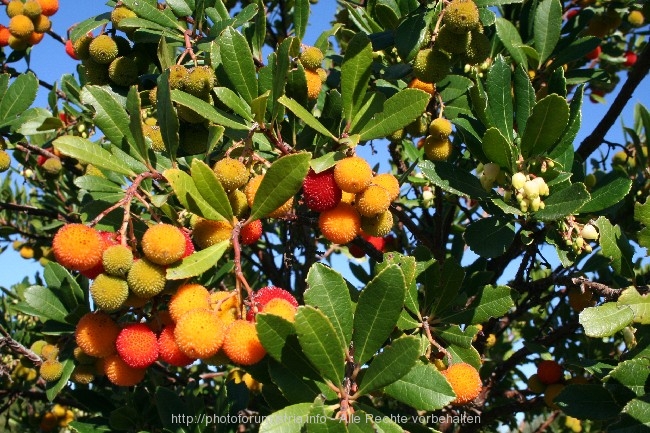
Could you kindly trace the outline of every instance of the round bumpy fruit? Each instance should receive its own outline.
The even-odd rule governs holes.
[[[407,87],[422,90],[432,95],[436,93],[436,88],[435,84],[422,81],[417,78],[413,78]]]
[[[93,282],[90,288],[90,293],[95,305],[99,308],[106,311],[114,311],[122,307],[129,294],[127,282],[123,278],[100,273]]]
[[[70,377],[70,380],[75,383],[78,384],[86,385],[92,382],[95,378],[95,367],[91,365],[76,365]]]
[[[465,363],[458,363],[450,366],[442,372],[445,377],[452,387],[456,395],[455,401],[451,401],[453,405],[463,405],[469,403],[478,396],[482,389],[482,383],[478,372],[472,365]]]
[[[97,63],[107,65],[117,58],[119,50],[116,42],[109,35],[101,35],[96,38],[94,38],[90,44],[89,49],[90,58]]]
[[[368,217],[377,215],[386,211],[390,205],[391,199],[389,192],[381,186],[372,184],[358,194],[355,201],[355,205],[360,215]]]
[[[118,353],[127,365],[134,368],[145,368],[154,363],[158,358],[158,345],[157,338],[153,331],[144,323],[138,323],[125,326],[120,332],[116,341],[116,348]]]
[[[131,249],[118,243],[118,245],[110,245],[104,252],[102,258],[102,263],[105,273],[110,275],[123,277],[126,276],[133,264],[133,254]]]
[[[115,342],[120,331],[119,327],[111,317],[106,312],[97,312],[93,313],[88,313],[81,318],[77,325],[75,332],[75,337],[77,345],[87,354],[94,357],[102,358],[115,353]]]
[[[311,46],[305,48],[300,54],[299,59],[301,63],[305,69],[314,71],[318,69],[324,59],[324,55],[320,49],[316,47]]]
[[[295,322],[295,315],[297,307],[290,302],[284,299],[280,298],[275,298],[267,302],[262,309],[263,310],[259,313],[275,315],[281,317],[286,320],[290,322]]]
[[[137,17],[136,13],[129,9],[125,6],[121,5],[114,8],[111,14],[111,22],[115,28],[122,31],[126,30],[125,26],[119,24],[124,18],[133,18]]]
[[[443,22],[450,31],[461,34],[479,28],[480,22],[479,11],[473,0],[452,0],[445,10],[445,14],[443,18]]]
[[[57,360],[51,359],[53,360],[47,360],[42,363],[40,367],[40,374],[42,378],[48,382],[52,382],[57,380],[61,377],[63,370],[63,364]]]
[[[253,207],[254,200],[258,190],[264,178],[264,175],[259,175],[250,180],[247,184],[244,190],[249,207]],[[281,206],[268,214],[267,216],[271,218],[280,218],[284,216],[291,211],[294,201],[293,196]]]
[[[213,311],[206,309],[195,309],[186,313],[177,321],[174,333],[175,340],[180,350],[189,357],[203,359],[208,358],[216,354],[221,347],[224,340],[225,326],[219,317]]]
[[[215,75],[213,70],[208,66],[199,66],[190,69],[188,74],[183,84],[184,90],[195,96],[205,100],[208,96],[215,84]]]
[[[391,230],[393,226],[393,217],[391,212],[388,210],[380,214],[372,217],[363,217],[361,220],[361,227],[364,233],[373,236],[382,237],[387,235]]]
[[[127,87],[137,82],[138,76],[138,69],[135,61],[127,57],[118,57],[111,62],[108,69],[108,73],[110,80],[118,86]]]
[[[240,232],[240,237],[242,245],[251,245],[256,243],[261,237],[263,230],[262,224],[260,220],[254,220],[242,228]]]
[[[434,83],[439,81],[448,75],[451,65],[451,60],[446,54],[439,50],[425,49],[419,51],[414,59],[413,70],[415,77],[424,82],[429,83]]]
[[[449,53],[460,54],[467,51],[470,41],[470,32],[464,32],[460,34],[452,31],[445,25],[442,25],[435,42],[437,48],[445,51]]]
[[[143,133],[145,137],[151,139],[151,148],[156,152],[161,152],[165,150],[165,145],[162,137],[162,133],[160,127],[156,125],[143,124]]]
[[[453,149],[451,142],[447,139],[440,141],[436,140],[433,136],[429,136],[425,139],[424,148],[424,152],[428,159],[435,161],[444,161],[448,159]]]
[[[371,180],[371,185],[376,185],[380,186],[384,188],[388,191],[390,198],[391,202],[396,200],[399,197],[400,189],[399,183],[396,177],[389,173],[384,173],[376,176]]]
[[[98,63],[93,60],[89,58],[83,62],[84,68],[84,76],[87,82],[91,84],[100,85],[105,85],[110,83],[110,78],[108,74],[108,69],[107,65]]]
[[[21,15],[23,14],[24,4],[21,0],[11,0],[7,5],[6,12],[9,18],[12,18],[16,16]]]
[[[229,192],[239,188],[245,185],[249,178],[249,172],[245,165],[237,159],[229,158],[223,158],[215,163],[213,170],[217,178],[226,191]]]
[[[472,30],[470,33],[470,39],[467,50],[464,54],[464,60],[471,65],[475,65],[484,62],[489,57],[491,48],[490,40],[480,31],[476,30]]]
[[[349,242],[359,234],[361,227],[361,218],[357,210],[351,205],[341,202],[337,207],[323,212],[319,215],[319,227],[324,237],[331,242],[338,244],[345,244]]]
[[[239,301],[236,293],[228,291],[217,291],[211,293],[209,297],[210,309],[216,313],[226,326],[228,325],[238,318]]]
[[[104,372],[109,381],[115,385],[120,386],[125,386],[127,387],[134,386],[143,380],[146,372],[146,368],[134,368],[129,366],[118,354],[114,354],[103,360],[103,364]]]
[[[318,72],[307,69],[305,71],[305,75],[307,86],[307,95],[308,99],[313,100],[317,99],[319,95],[322,88],[322,81],[320,76]]]
[[[233,226],[229,222],[225,221],[212,221],[214,220],[201,219],[195,224],[192,235],[193,240],[200,249],[204,249],[223,241],[229,240],[231,238]]]
[[[128,273],[127,278],[129,289],[137,296],[141,298],[148,299],[158,294],[164,290],[166,279],[166,275],[165,268],[159,265],[153,263],[146,259],[141,259],[133,263]]]
[[[334,175],[334,168],[329,169],[316,174],[311,168],[303,182],[303,196],[306,206],[310,209],[314,211],[320,212],[334,208],[340,203],[342,195],[342,191],[336,183]]]
[[[433,137],[437,141],[441,141],[447,139],[451,135],[452,131],[452,123],[448,119],[444,118],[437,118],[430,122],[429,129],[429,135]]]
[[[192,363],[193,359],[184,354],[178,347],[174,338],[175,325],[172,324],[165,327],[158,338],[158,348],[160,359],[168,364],[179,367],[183,367]]]
[[[634,10],[636,11],[631,11],[628,16],[627,19],[630,24],[635,27],[639,27],[643,25],[645,20],[645,18],[642,12],[638,11]]]
[[[538,364],[537,371],[537,375],[540,381],[544,384],[549,385],[557,383],[561,381],[563,377],[563,370],[561,366],[555,361],[551,360],[544,360]]]
[[[258,312],[262,312],[268,303],[275,299],[283,299],[296,309],[298,305],[298,302],[292,294],[286,290],[275,286],[266,286],[255,292],[251,301],[251,306],[255,306]],[[254,317],[254,310],[252,307],[247,316],[247,320],[252,321]]]
[[[91,34],[87,34],[82,36],[78,39],[72,44],[74,53],[78,60],[86,60],[90,58],[90,54],[89,49],[90,45],[94,38]]]
[[[177,289],[177,290],[171,298],[168,307],[171,318],[175,322],[179,321],[184,314],[192,310],[199,309],[210,309],[209,299],[210,295],[208,291],[204,286],[197,284],[185,284]]]
[[[169,84],[171,89],[181,89],[184,85],[189,74],[189,70],[182,65],[172,65],[169,69]]]
[[[223,350],[230,360],[237,364],[244,365],[252,365],[262,360],[267,353],[261,344],[254,323],[242,319],[238,319],[227,327],[224,338]]]
[[[71,270],[84,271],[92,268],[100,263],[104,244],[100,234],[95,230],[82,224],[67,224],[60,228],[55,235],[52,246],[56,260],[63,266]]]
[[[3,172],[8,170],[10,166],[11,162],[11,158],[9,154],[5,151],[4,150],[0,150],[0,172]]]
[[[365,159],[355,156],[342,159],[334,166],[334,178],[337,184],[342,191],[353,193],[358,193],[362,191],[371,183],[373,176],[371,167]]]
[[[23,10],[23,14],[31,19],[34,19],[41,15],[42,11],[40,4],[35,0],[27,0],[24,4]]]
[[[50,22],[49,18],[44,15],[39,15],[37,18],[33,19],[34,31],[38,33],[44,33],[50,30],[52,25],[51,20]]]
[[[185,250],[185,237],[180,229],[170,224],[158,224],[147,229],[142,238],[141,243],[144,254],[151,262],[161,265],[169,265],[179,260],[183,257]]]
[[[11,34],[17,38],[22,39],[27,38],[34,30],[34,24],[31,19],[24,15],[17,15],[10,19],[9,23],[8,28]]]
[[[59,8],[59,1],[57,0],[38,0],[39,5],[40,3],[41,10],[41,14],[42,14],[49,17],[50,16],[55,15]]]

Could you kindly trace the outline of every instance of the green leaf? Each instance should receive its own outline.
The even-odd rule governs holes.
[[[202,161],[194,159],[191,166],[191,175],[198,191],[205,201],[227,221],[233,221],[233,212],[227,195],[212,169]]]
[[[259,427],[259,433],[300,433],[304,425],[308,419],[308,415],[312,404],[311,402],[308,403],[301,403],[289,406],[286,407],[266,417]]]
[[[606,379],[606,386],[615,396],[618,394],[625,395],[626,400],[630,398],[630,391],[639,398],[647,394],[647,384],[650,379],[650,360],[647,358],[635,358],[633,359],[624,361],[618,364],[608,375]]]
[[[66,387],[68,381],[75,367],[74,361],[71,359],[67,359],[62,362],[63,366],[63,370],[60,378],[55,382],[48,382],[46,386],[46,396],[49,402],[53,401],[58,394],[62,390]]]
[[[268,169],[257,191],[251,210],[250,220],[258,219],[272,212],[281,206],[298,192],[302,186],[302,183],[309,170],[309,162],[311,158],[311,154],[306,152],[303,152],[285,156],[275,161]]]
[[[169,5],[177,16],[182,17],[188,16],[193,13],[194,5],[194,1],[192,0],[166,0],[165,4]],[[191,1],[191,5],[189,2]]]
[[[630,401],[623,409],[620,415],[620,421],[608,427],[608,433],[639,433],[647,431],[650,427],[650,394],[647,394],[642,397]]]
[[[420,349],[420,343],[419,339],[413,336],[406,336],[393,341],[391,345],[384,347],[382,351],[375,357],[366,371],[361,380],[357,394],[360,396],[382,388],[393,383],[408,373],[415,365],[418,360]]]
[[[592,384],[573,384],[565,387],[553,401],[568,415],[580,419],[603,420],[617,417],[621,409],[616,402],[612,394],[600,385]]]
[[[73,27],[70,33],[70,38],[74,43],[81,37],[85,35],[89,32],[92,32],[96,29],[110,22],[111,11],[95,16],[91,17],[85,20]]]
[[[524,134],[526,128],[527,122],[532,110],[536,103],[536,99],[535,92],[528,74],[520,64],[515,70],[514,79],[515,112],[515,116],[518,129],[518,133],[520,136]]]
[[[480,7],[495,6],[508,4],[512,4],[523,3],[523,0],[476,0],[475,2],[479,8]]]
[[[255,58],[261,60],[263,55],[262,51],[264,46],[267,33],[266,13],[256,13],[254,21],[251,26],[251,33],[247,34],[247,36],[251,43],[252,53]],[[264,4],[263,0],[256,0],[257,11],[264,11]]]
[[[80,304],[84,303],[85,295],[79,284],[69,271],[54,261],[50,261],[44,268],[43,277],[47,286],[58,298],[64,304],[64,308],[68,311],[72,311]]]
[[[237,130],[248,130],[249,128],[243,120],[231,114],[224,112],[210,104],[194,96],[179,90],[171,90],[171,97],[173,101],[181,105],[189,108],[211,122],[230,128]],[[160,101],[160,85],[159,88],[158,101]]]
[[[224,217],[205,200],[200,193],[197,188],[191,176],[179,169],[168,169],[163,174],[171,186],[179,201],[187,210],[205,218],[210,220],[223,221]]]
[[[409,16],[400,23],[395,33],[395,46],[399,55],[403,62],[409,62],[414,59],[424,39],[428,27],[431,21],[432,13],[417,13]]]
[[[627,306],[631,308],[634,313],[634,322],[645,324],[650,324],[650,295],[641,295],[635,287],[630,287],[622,292],[617,301],[618,306]]]
[[[435,263],[429,267],[418,277],[418,281],[424,285],[425,291],[425,302],[430,315],[435,315],[444,310],[447,306],[451,304],[461,288],[465,277],[465,271],[458,261],[451,256],[442,265]]]
[[[123,0],[122,3],[135,12],[140,17],[166,28],[177,30],[182,32],[186,30],[178,23],[178,21],[171,11],[169,13],[165,13],[159,9],[158,10],[157,4],[153,4],[149,2],[136,0]]]
[[[543,200],[545,208],[535,213],[535,218],[542,221],[553,221],[561,219],[569,215],[576,213],[583,205],[589,201],[590,196],[583,183],[575,183],[570,186],[552,194],[547,198]]]
[[[322,375],[326,379],[330,381],[336,386],[341,386],[344,374],[345,358],[345,345],[339,338],[332,324],[324,313],[310,306],[300,306],[296,312],[295,325],[299,341],[305,355]]]
[[[477,199],[482,199],[487,198],[487,194],[476,177],[467,171],[447,162],[443,162],[422,161],[418,165],[425,177],[430,180],[433,184],[450,193],[465,197]]]
[[[104,433],[112,431],[108,426],[98,426],[94,424],[83,423],[78,421],[72,421],[68,426],[73,433]]]
[[[499,55],[492,66],[489,70],[486,85],[486,90],[488,97],[488,110],[490,111],[493,124],[498,130],[502,132],[510,143],[513,139],[513,106],[511,94],[511,71],[510,66],[503,57]]]
[[[154,396],[156,403],[156,407],[158,414],[163,426],[170,431],[176,431],[183,429],[179,427],[184,424],[179,422],[181,417],[172,417],[171,414],[182,414],[186,417],[190,416],[187,406],[185,403],[177,393],[170,389],[159,386],[156,387]]]
[[[310,269],[307,276],[308,289],[304,293],[305,304],[316,308],[322,311],[330,320],[338,334],[340,339],[347,348],[351,340],[353,321],[352,303],[349,291],[346,282],[339,273],[320,263],[316,263]]]
[[[515,233],[514,226],[495,217],[488,217],[479,219],[468,225],[465,232],[463,233],[463,237],[470,249],[480,256],[486,258],[491,258],[498,257],[505,253],[512,243],[515,237]]]
[[[453,401],[456,396],[451,386],[437,368],[431,364],[418,364],[407,373],[407,374],[397,381],[385,388],[384,392],[388,395],[418,410],[432,411],[441,409]]]
[[[361,141],[366,141],[378,138],[382,138],[406,126],[415,120],[425,111],[430,99],[430,95],[423,91],[416,89],[404,89],[392,96],[385,102],[383,111],[375,116],[374,120],[366,125],[359,133]]]
[[[245,119],[249,121],[253,121],[253,117],[251,113],[251,107],[244,101],[233,91],[226,87],[215,87],[213,90],[219,100],[225,105],[238,115]]]
[[[544,64],[553,51],[560,38],[560,34],[562,23],[562,5],[559,0],[544,0],[538,3],[535,13],[534,24],[534,35],[535,47],[540,54],[539,65]]]
[[[175,49],[167,43],[167,39],[163,36],[158,43],[157,52],[157,57],[160,63],[160,66],[163,71],[169,68],[175,64],[175,60],[174,55]]]
[[[367,362],[379,350],[394,328],[402,310],[406,291],[404,277],[399,267],[392,264],[380,272],[373,278],[361,292],[354,315],[353,340],[355,351],[355,361],[361,365]]]
[[[617,175],[609,182],[601,186],[591,192],[591,199],[584,205],[580,208],[579,213],[588,213],[597,212],[608,208],[622,201],[625,196],[631,191],[632,181],[628,178],[622,175]]]
[[[343,108],[344,116],[348,123],[352,120],[357,109],[361,104],[364,98],[372,71],[371,67],[373,59],[373,52],[370,40],[365,33],[359,31],[350,41],[346,50],[341,69],[341,94],[343,102]]]
[[[574,149],[573,142],[581,126],[581,110],[584,91],[584,85],[580,85],[576,90],[570,104],[569,121],[556,147],[550,152],[550,157],[561,165],[565,171],[570,171],[573,165],[574,153]]]
[[[180,144],[179,131],[179,119],[172,103],[171,89],[169,83],[169,70],[165,70],[157,79],[157,89],[156,98],[157,114],[161,135],[166,148],[172,161],[176,160],[176,153]]]
[[[294,19],[293,19],[296,38],[297,37],[302,40],[305,35],[308,23],[310,10],[310,4],[309,0],[296,0],[294,6]]]
[[[240,33],[231,27],[227,27],[217,40],[219,46],[222,63],[225,72],[234,87],[234,90],[250,105],[253,99],[258,96],[257,83],[257,75],[251,51],[246,38]]]
[[[524,51],[520,48],[523,44],[523,42],[516,27],[508,20],[504,18],[498,17],[495,22],[496,30],[497,35],[515,62],[520,65],[526,70],[528,70],[528,60]]]
[[[579,315],[579,322],[584,328],[586,335],[593,338],[599,338],[608,337],[613,335],[627,326],[631,323],[634,317],[634,312],[629,306],[620,306],[613,302],[609,302],[596,307],[589,307],[583,310]]]
[[[555,55],[552,63],[548,69],[550,70],[554,69],[557,65],[563,65],[574,61],[583,59],[585,55],[593,51],[596,47],[600,45],[601,41],[599,38],[592,36],[588,36],[573,40],[568,46],[564,48]]]
[[[491,162],[495,163],[510,173],[514,173],[516,169],[517,150],[513,147],[497,128],[491,126],[484,135],[482,143],[484,153]]]
[[[253,114],[253,120],[258,123],[262,124],[265,123],[265,119],[267,107],[270,91],[266,91],[261,95],[254,99],[251,104],[251,110]],[[257,1],[263,1],[259,0]]]
[[[202,274],[215,266],[218,261],[223,255],[230,245],[230,240],[225,240],[200,251],[194,253],[184,258],[177,264],[168,267],[166,271],[166,280],[179,280],[194,277]]]
[[[599,241],[602,251],[602,255],[608,258],[613,269],[622,276],[628,278],[634,278],[635,273],[632,262],[632,258],[634,251],[624,233],[623,234],[619,225],[613,226],[605,217],[601,216],[595,223],[599,232]]]
[[[514,302],[512,298],[512,290],[506,286],[498,286],[486,285],[481,289],[467,309],[458,313],[453,314],[445,319],[446,322],[474,324],[479,324],[484,322],[491,318],[498,318],[503,316],[514,306]]]
[[[98,143],[94,143],[84,138],[66,135],[57,138],[53,142],[54,148],[67,156],[77,159],[82,162],[91,164],[99,168],[104,169],[128,176],[135,176],[135,172],[116,161],[113,154],[101,147]]]
[[[256,316],[256,327],[260,341],[270,356],[278,362],[282,362],[287,339],[291,335],[295,335],[296,331],[294,325],[281,317],[276,315],[268,314],[260,314]]]
[[[327,128],[306,109],[303,107],[296,101],[283,95],[278,100],[278,102],[286,107],[309,126],[321,134],[330,138],[337,142],[338,140]]]
[[[51,290],[45,287],[39,286],[30,286],[24,293],[24,297],[27,304],[31,307],[42,317],[64,323],[66,323],[65,319],[68,314],[68,312],[63,304]]]
[[[133,141],[128,141],[132,151],[129,154],[142,162],[148,162],[148,155],[147,148],[142,128],[141,102],[139,94],[136,87],[132,86],[129,90],[127,98],[127,109],[130,113],[129,118],[129,130]]]
[[[34,103],[38,89],[38,81],[35,75],[31,72],[27,72],[19,75],[10,85],[0,100],[0,121],[5,121],[19,115],[25,111]]]
[[[522,137],[521,144],[521,150],[524,157],[527,158],[533,156],[539,155],[553,147],[564,132],[569,120],[569,108],[565,99],[555,94],[551,94],[540,100],[533,108],[532,113],[527,122],[526,129]]]
[[[469,348],[472,342],[479,330],[477,326],[469,326],[463,331],[459,325],[448,325],[446,326],[437,326],[434,330],[436,336],[438,336],[446,342],[458,346],[465,348]]]
[[[268,365],[269,374],[272,381],[282,393],[289,403],[293,404],[313,401],[321,392],[317,384],[312,380],[305,378],[301,371],[281,363],[271,360]],[[304,362],[308,364],[310,362],[305,359]]]

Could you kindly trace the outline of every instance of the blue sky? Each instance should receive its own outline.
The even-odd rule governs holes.
[[[66,55],[62,44],[46,35],[43,41],[32,50],[31,69],[43,80],[51,83],[57,80],[65,73],[75,72],[76,62]],[[60,0],[60,10],[52,19],[54,31],[65,37],[68,29],[74,24],[87,18],[109,10],[102,2],[94,1]],[[35,261],[22,259],[10,246],[0,257],[0,286],[7,287],[22,280],[26,275],[31,277],[43,268]],[[329,27],[329,23],[333,18],[336,2],[332,0],[320,0],[318,4],[312,6],[310,24],[304,42],[311,45],[323,30]],[[593,130],[596,121],[602,118],[607,109],[607,105],[591,103],[587,97],[583,108],[583,125],[576,140],[576,145]],[[631,125],[633,108],[636,103],[645,100],[646,105],[650,105],[650,78],[646,77],[627,105],[622,118],[626,124]],[[381,161],[371,155],[368,145],[359,154],[375,162],[380,162],[380,172],[389,170],[386,160]],[[606,138],[611,141],[623,142],[620,125],[616,124]],[[37,102],[38,106],[45,106],[47,91],[41,91]],[[20,62],[14,66],[19,70],[25,70],[25,62]],[[7,24],[3,13],[0,23]],[[607,96],[610,103],[616,93]],[[345,264],[342,269],[348,269]],[[626,78],[622,77],[621,84]]]

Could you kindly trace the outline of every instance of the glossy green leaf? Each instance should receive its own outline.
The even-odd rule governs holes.
[[[514,77],[515,114],[516,121],[519,135],[523,135],[525,131],[528,119],[536,102],[535,92],[528,74],[520,64],[515,70]]]
[[[348,346],[352,336],[353,316],[352,303],[348,287],[346,282],[340,274],[332,269],[320,263],[316,263],[311,268],[307,276],[308,289],[304,293],[305,304],[316,308],[322,311],[330,320],[343,343]]]
[[[551,94],[539,101],[532,110],[532,113],[528,120],[526,129],[522,137],[521,146],[522,154],[526,157],[539,155],[548,150],[558,141],[567,126],[569,119],[569,108],[565,99],[555,94]]]
[[[287,346],[287,338],[291,335],[295,335],[296,331],[293,323],[289,322],[280,316],[269,314],[259,314],[256,318],[256,327],[260,341],[270,356],[279,362],[282,362],[285,351],[285,346]]]
[[[497,56],[496,60],[489,70],[486,85],[486,90],[488,98],[488,106],[494,126],[506,137],[510,143],[513,139],[513,102],[511,94],[511,71],[510,66],[502,56]]]
[[[497,128],[493,127],[487,130],[483,137],[482,145],[484,153],[491,162],[495,163],[510,173],[514,173],[516,169],[517,149],[512,145],[508,141]]]
[[[258,96],[257,83],[257,75],[251,51],[246,38],[237,31],[231,27],[227,27],[216,41],[220,47],[220,53],[224,70],[234,87],[234,90],[250,105],[253,99]]]
[[[345,119],[349,122],[353,119],[356,110],[361,104],[365,96],[371,74],[372,56],[373,52],[369,38],[365,33],[359,31],[350,41],[346,50],[341,69],[341,93],[343,101],[343,110]]]
[[[471,346],[472,342],[479,330],[477,326],[467,326],[463,331],[459,325],[448,325],[446,326],[439,326],[435,328],[435,335],[439,337],[449,344],[457,345],[464,348],[468,348]]]
[[[174,102],[191,109],[211,122],[230,128],[238,130],[248,130],[249,128],[243,120],[231,114],[222,111],[216,108],[212,105],[198,98],[179,90],[171,90],[171,97]],[[159,86],[158,97],[160,102],[160,88]]]
[[[425,37],[426,31],[431,21],[432,13],[417,13],[409,16],[400,23],[395,33],[395,46],[401,59],[405,62],[409,62],[414,59]]]
[[[634,286],[624,290],[617,301],[619,306],[628,306],[634,313],[634,322],[645,324],[650,324],[650,295],[641,295]]]
[[[89,32],[92,32],[96,29],[105,25],[110,22],[110,18],[111,12],[107,12],[96,16],[91,17],[83,21],[72,28],[70,32],[70,39],[75,42],[81,37]]]
[[[486,198],[487,195],[476,176],[456,166],[446,162],[442,162],[422,161],[418,166],[426,178],[430,180],[433,184],[450,193],[465,197],[478,198]]]
[[[359,385],[358,395],[364,395],[387,386],[401,378],[409,372],[415,365],[420,354],[420,343],[419,339],[413,336],[406,336],[393,341],[389,346],[384,347],[382,351],[375,357],[363,376]]]
[[[489,217],[479,219],[468,225],[465,232],[463,233],[463,237],[470,249],[480,256],[486,258],[491,258],[498,257],[505,253],[512,243],[515,237],[515,230],[513,225],[496,217]]]
[[[608,208],[622,201],[625,196],[631,191],[632,181],[628,178],[621,175],[613,177],[610,181],[590,192],[591,199],[580,208],[579,213],[588,213],[597,212]]]
[[[512,298],[512,289],[506,286],[498,286],[486,285],[478,292],[473,301],[465,310],[447,317],[446,321],[454,323],[481,324],[491,318],[498,318],[503,316],[514,306],[514,302]]]
[[[11,84],[5,92],[0,102],[0,121],[5,121],[19,115],[29,108],[34,103],[38,89],[38,80],[32,72],[28,72],[23,74],[19,74],[15,80]]]
[[[278,102],[286,107],[309,126],[321,134],[330,138],[336,141],[338,141],[336,137],[317,119],[306,109],[296,101],[285,96],[278,98]]]
[[[200,251],[194,253],[182,259],[179,263],[167,267],[166,276],[167,280],[179,280],[194,277],[202,274],[215,266],[224,253],[230,247],[230,240],[225,240]]]
[[[129,129],[132,139],[129,143],[132,151],[129,154],[142,162],[148,162],[148,155],[147,148],[142,128],[142,123],[141,102],[139,94],[136,87],[132,86],[129,90],[127,98],[127,109],[129,113]]]
[[[90,163],[99,168],[109,170],[113,172],[130,176],[135,176],[135,173],[130,169],[117,162],[111,153],[103,148],[98,144],[83,138],[69,135],[64,135],[54,140],[53,144],[55,149],[67,156],[77,159],[82,162]]]
[[[53,261],[49,261],[46,265],[43,272],[43,277],[47,286],[63,304],[66,311],[72,311],[80,304],[84,303],[85,295],[79,284],[69,271],[59,264]]]
[[[507,50],[510,55],[517,64],[522,65],[525,70],[528,70],[528,60],[525,53],[521,48],[523,42],[516,27],[511,22],[506,19],[501,17],[497,17],[495,23],[497,35]]]
[[[535,12],[534,25],[534,35],[535,47],[540,55],[539,64],[544,64],[553,51],[556,45],[559,40],[562,23],[562,5],[559,0],[543,0],[538,4]]]
[[[571,170],[573,164],[574,154],[574,147],[573,143],[581,125],[582,116],[581,111],[584,92],[584,85],[579,85],[574,94],[569,109],[569,121],[557,145],[550,153],[550,157],[558,163],[566,171]]]
[[[281,363],[271,360],[268,365],[268,372],[273,383],[277,386],[289,403],[294,404],[314,401],[321,392],[318,386],[314,381],[304,377],[301,371],[295,368],[289,367]],[[308,364],[308,362],[305,358],[304,362]]]
[[[296,0],[294,4],[294,25],[295,33],[296,37],[302,40],[304,37],[307,29],[310,11],[310,0]]]
[[[569,215],[576,213],[583,205],[589,201],[590,196],[586,189],[585,185],[581,183],[576,183],[559,191],[551,194],[548,198],[544,198],[545,208],[535,213],[535,218],[544,221],[553,221],[561,219]]]
[[[602,255],[609,259],[613,269],[623,277],[634,278],[635,273],[632,262],[634,251],[629,241],[618,225],[612,225],[607,218],[601,216],[596,220],[595,224],[598,229],[599,235],[599,241],[602,251]]]
[[[263,49],[267,32],[266,13],[256,13],[254,21],[251,26],[251,33],[247,34],[248,38],[251,43],[252,53],[256,59],[262,60],[263,54]],[[256,0],[257,11],[264,11],[264,0]]]
[[[175,16],[171,12],[165,13],[158,8],[156,3],[155,5],[149,2],[134,0],[123,0],[123,4],[135,12],[140,17],[164,27],[181,31],[181,32],[185,30],[179,23]]]
[[[631,323],[634,317],[634,312],[629,306],[620,306],[615,302],[609,302],[599,306],[586,308],[579,315],[579,322],[583,327],[586,335],[593,338],[599,338],[608,337],[613,335],[627,326]]]
[[[177,113],[172,103],[171,90],[169,84],[169,70],[165,70],[157,79],[157,87],[156,98],[157,114],[161,135],[166,149],[169,153],[171,160],[175,160],[177,150],[180,144],[179,131],[179,121]]]
[[[309,170],[310,153],[303,152],[285,156],[277,160],[269,167],[257,191],[251,210],[250,220],[258,219],[274,211],[295,195],[300,190],[303,181]]]
[[[169,183],[181,204],[188,210],[207,219],[221,221],[225,220],[223,216],[204,199],[198,190],[191,176],[179,169],[168,169],[163,174]]]
[[[252,122],[253,118],[251,112],[251,107],[244,101],[233,91],[226,87],[215,87],[213,90],[219,100],[225,105],[238,115],[247,120]]]
[[[618,416],[621,409],[610,392],[600,385],[594,384],[573,384],[565,387],[553,401],[568,415],[580,419],[603,420],[614,418]]]
[[[404,277],[399,267],[395,265],[391,265],[377,274],[366,286],[361,292],[354,315],[353,338],[352,338],[355,350],[354,356],[357,363],[362,364],[366,363],[380,348],[392,331],[396,324],[402,309],[406,292]]]
[[[207,164],[197,159],[193,159],[191,167],[191,175],[198,191],[203,198],[214,209],[227,221],[232,221],[233,217],[233,212],[227,194],[211,168]]]
[[[330,381],[336,386],[341,386],[344,375],[345,358],[344,345],[330,321],[324,313],[310,306],[302,306],[297,309],[295,320],[295,326],[299,341],[305,355],[321,374],[326,379]]]
[[[177,16],[183,17],[191,15],[193,11],[193,5],[195,1],[191,0],[191,5],[189,0],[166,0],[166,4],[169,5]]]
[[[568,46],[564,48],[556,54],[550,68],[552,69],[559,65],[563,65],[577,60],[584,59],[585,55],[593,51],[596,47],[600,45],[601,41],[599,38],[592,36],[588,36],[573,40]]]
[[[444,407],[454,400],[456,396],[453,390],[442,374],[431,364],[418,364],[407,373],[407,374],[397,381],[385,388],[384,392],[388,395],[418,410],[424,410],[431,411],[438,410]]]
[[[608,433],[632,433],[643,432],[650,429],[650,394],[647,394],[642,397],[634,399],[627,403],[621,412],[620,415],[619,421],[608,428]]]
[[[359,132],[361,141],[365,141],[385,137],[392,133],[406,126],[415,120],[425,111],[430,99],[431,95],[423,91],[416,89],[404,89],[392,96],[385,102],[383,111],[375,116],[374,120],[365,125]]]
[[[638,397],[646,395],[648,390],[648,381],[650,381],[650,360],[647,358],[634,358],[634,359],[622,361],[607,375],[605,386],[609,390],[614,394],[615,399],[617,395],[625,396],[625,400],[631,398],[630,391]]]
[[[302,403],[288,406],[266,417],[259,427],[259,433],[301,433],[301,431],[308,418],[308,416],[312,403]]]
[[[59,322],[66,323],[65,319],[68,314],[68,312],[63,304],[51,290],[45,287],[35,285],[28,288],[24,293],[25,301],[39,316]]]

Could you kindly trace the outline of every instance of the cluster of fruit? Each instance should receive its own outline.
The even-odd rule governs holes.
[[[546,207],[541,197],[548,196],[550,192],[548,186],[545,181],[541,176],[534,177],[523,172],[517,172],[512,175],[511,184],[514,191],[513,193],[521,211],[524,212],[531,211],[535,212]]]
[[[449,137],[452,132],[452,125],[450,121],[443,117],[439,117],[432,120],[428,127],[428,134],[425,138],[423,144],[424,151],[427,158],[433,161],[444,161],[448,159],[451,154],[453,147]]]
[[[299,55],[299,60],[305,71],[305,75],[307,86],[307,97],[312,100],[317,99],[322,87],[322,83],[327,79],[327,73],[321,66],[324,56],[322,52],[319,48],[307,45]]]
[[[51,22],[49,17],[55,14],[59,8],[58,0],[29,0],[25,1],[19,0],[12,0],[7,3],[6,12],[10,20],[8,26],[0,25],[0,47],[4,47],[8,46],[17,51],[22,51],[41,42],[45,33],[51,29]]]
[[[71,410],[59,404],[54,404],[51,409],[43,414],[39,423],[39,429],[44,432],[49,432],[58,427],[63,428],[67,427],[71,422],[75,420],[75,413]]]
[[[587,378],[580,376],[576,376],[566,381],[563,367],[557,362],[553,360],[543,360],[538,364],[536,373],[529,377],[528,382],[528,389],[535,394],[544,394],[544,401],[548,407],[554,410],[562,410],[554,400],[560,394],[567,384],[584,384],[588,382]]]
[[[339,160],[334,167],[317,173],[311,169],[303,182],[303,199],[306,206],[313,211],[320,212],[318,224],[321,232],[326,239],[335,244],[347,244],[360,234],[381,238],[386,237],[393,227],[393,218],[389,208],[390,204],[399,197],[400,188],[397,180],[392,174],[382,174],[374,175],[370,166],[366,160],[356,155]],[[376,246],[381,246],[378,242]]]
[[[40,357],[43,361],[39,369],[40,376],[46,381],[50,382],[58,380],[61,376],[63,371],[63,365],[59,360],[59,348],[55,345],[47,343],[45,340],[38,340],[31,345],[30,350]]]
[[[490,43],[488,38],[484,35],[477,5],[473,0],[452,0],[442,12],[442,25],[437,34],[433,34],[431,39],[427,38],[426,47],[418,52],[414,60],[413,67],[414,74],[419,80],[429,83],[438,82],[447,76],[452,66],[458,61],[472,65],[481,64],[490,54]],[[433,40],[433,48],[428,48],[430,40]]]

